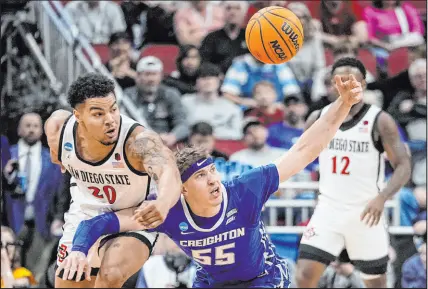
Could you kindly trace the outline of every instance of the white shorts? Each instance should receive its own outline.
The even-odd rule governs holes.
[[[340,209],[336,207],[320,201],[317,206],[311,219],[302,237],[299,250],[300,254],[299,258],[306,259],[312,259],[328,265],[330,262],[335,260],[345,248],[352,263],[363,272],[369,274],[374,274],[380,270],[379,267],[385,267],[388,261],[389,237],[386,223],[383,216],[376,226],[369,227],[359,219],[364,207],[344,208]]]
[[[79,205],[72,203],[69,210],[64,216],[65,222],[63,229],[63,235],[59,242],[57,258],[57,266],[68,256],[72,249],[72,243],[75,233],[80,222],[97,216],[99,214],[92,211],[87,211],[85,212],[81,210]],[[105,235],[99,238],[95,244],[93,245],[88,253],[88,257],[89,263],[93,269],[100,267],[101,261],[99,254],[99,250],[107,241],[116,237],[125,236],[129,236],[134,237],[146,244],[151,252],[156,242],[158,236],[158,232],[134,231],[129,231],[115,234]],[[98,272],[98,270],[93,270],[93,272]]]

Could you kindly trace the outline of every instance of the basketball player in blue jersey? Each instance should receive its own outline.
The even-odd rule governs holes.
[[[165,221],[161,223],[150,208],[150,200],[136,209],[132,208],[120,211],[104,214],[80,223],[74,236],[72,251],[57,270],[57,275],[63,268],[66,273],[72,268],[77,269],[77,281],[88,266],[87,253],[101,235],[146,229],[165,233],[187,254],[195,260],[199,266],[193,286],[198,288],[211,287],[259,287],[274,288],[289,287],[290,279],[286,263],[279,258],[265,231],[261,218],[262,207],[272,194],[278,190],[280,183],[285,181],[311,163],[329,142],[349,112],[352,105],[362,100],[362,85],[351,75],[349,80],[344,83],[337,77],[336,85],[341,97],[332,105],[331,109],[310,128],[287,153],[273,164],[253,169],[228,182],[222,182],[212,159],[202,148],[185,148],[175,154],[183,185],[181,198],[170,211]],[[68,275],[64,273],[63,279]]]

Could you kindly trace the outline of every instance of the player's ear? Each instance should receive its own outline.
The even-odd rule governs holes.
[[[186,197],[188,193],[188,192],[184,185],[182,185],[181,194],[182,192],[183,196],[185,196]]]
[[[80,113],[77,109],[73,109],[73,113],[75,117],[77,122],[78,122],[79,124],[81,115]]]
[[[361,82],[362,89],[365,90],[366,90],[367,84],[366,80],[364,78]]]

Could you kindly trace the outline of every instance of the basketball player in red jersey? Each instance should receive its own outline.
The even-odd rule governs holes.
[[[368,288],[386,288],[386,274],[388,258],[389,239],[383,214],[385,202],[393,196],[410,178],[410,160],[403,143],[401,142],[396,124],[390,115],[378,108],[361,102],[352,107],[349,114],[330,143],[319,155],[320,173],[320,194],[318,204],[302,238],[299,250],[299,256],[295,274],[298,288],[315,288],[327,265],[338,257],[341,251],[345,248],[353,264],[361,271],[361,275]],[[352,73],[365,89],[366,68],[359,60],[352,58],[341,58],[332,66],[332,78],[339,76],[345,82]],[[395,170],[388,184],[384,187],[384,151]],[[329,109],[328,105],[320,111],[313,112],[308,119],[307,128]]]
[[[71,86],[68,93],[68,100],[73,109],[73,113],[63,110],[55,111],[46,122],[45,127],[52,160],[71,174],[70,191],[72,199],[69,210],[65,215],[65,224],[63,228],[63,235],[59,243],[57,265],[67,261],[66,257],[71,251],[73,237],[80,222],[107,212],[138,206],[144,202],[151,189],[157,189],[158,200],[144,207],[144,213],[153,227],[160,225],[165,219],[171,207],[175,205],[179,198],[182,184],[173,154],[163,143],[157,134],[143,127],[130,118],[120,114],[114,90],[114,82],[102,75],[92,73],[79,77]],[[99,240],[90,253],[90,265],[83,278],[77,277],[75,267],[68,268],[55,281],[55,287],[109,287],[120,288],[126,280],[140,269],[148,258],[157,238],[157,233],[149,233],[142,230],[124,233],[107,235]]]

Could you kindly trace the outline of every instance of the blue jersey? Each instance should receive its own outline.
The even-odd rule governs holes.
[[[268,165],[251,170],[232,180],[224,183],[222,188],[223,198],[222,208],[218,215],[212,218],[195,218],[183,198],[171,209],[165,222],[156,230],[169,236],[181,249],[199,264],[194,287],[277,287],[288,288],[289,282],[287,264],[277,256],[274,246],[270,241],[261,220],[261,212],[264,204],[272,194],[278,190],[279,177],[276,165]],[[207,219],[202,225],[200,219]]]

